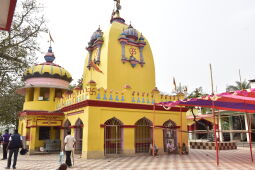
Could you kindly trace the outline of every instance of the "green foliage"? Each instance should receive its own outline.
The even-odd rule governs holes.
[[[192,92],[191,92],[187,98],[196,98],[204,96],[209,94],[204,93],[202,87],[199,87],[197,88]],[[193,106],[191,106],[189,107],[193,116],[193,120],[197,126],[197,124],[200,124],[206,128],[207,129],[206,125],[204,123],[200,122],[199,123],[196,119],[196,115],[195,115],[193,110],[195,107]],[[196,109],[201,109],[201,113],[203,114],[207,114],[205,113],[207,112],[209,108],[198,108]]]
[[[197,88],[192,92],[191,92],[187,98],[194,98],[201,97],[207,95],[209,95],[203,92],[203,88],[201,87],[199,87]]]
[[[0,97],[0,125],[17,125],[18,122],[17,117],[18,113],[23,110],[22,109],[24,101],[24,97],[16,93],[15,91],[17,87],[13,87],[15,88],[11,89],[6,93]]]
[[[35,55],[39,50],[38,37],[40,33],[47,31],[43,14],[41,13],[42,7],[34,0],[19,0],[16,7],[10,32],[1,31],[0,34],[0,100],[0,124],[5,125],[11,124],[15,124],[17,118],[16,116],[18,112],[22,110],[23,103],[24,99],[23,97],[15,93],[16,89],[19,86],[16,84],[21,84],[22,76],[26,68],[35,63],[36,59]]]
[[[236,81],[235,84],[236,85],[231,85],[227,86],[226,91],[229,92],[239,90],[249,89],[250,87],[250,83],[245,80],[241,82],[240,81]]]

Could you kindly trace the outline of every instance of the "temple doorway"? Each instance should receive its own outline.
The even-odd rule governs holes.
[[[148,119],[144,117],[145,118],[143,118],[139,120],[135,123],[135,153],[149,153],[150,144],[152,141],[152,122]]]
[[[164,142],[163,140],[164,146],[164,152],[167,152],[167,143],[173,144],[174,148],[176,148],[174,152],[177,152],[178,151],[177,140],[176,123],[171,120],[166,121],[163,125],[163,138]]]
[[[66,135],[67,137],[67,132],[71,130],[71,128],[70,130],[71,125],[70,121],[67,119],[64,124],[64,139]]]
[[[78,119],[75,124],[75,136],[76,142],[75,153],[77,154],[81,154],[82,152],[82,147],[83,131],[83,123],[81,119]]]
[[[123,130],[121,126],[123,123],[119,120],[115,118],[111,118],[104,123],[105,127],[104,140],[104,151],[105,155],[115,154],[119,154],[122,153],[123,134]]]

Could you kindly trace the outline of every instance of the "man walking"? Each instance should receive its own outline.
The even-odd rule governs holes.
[[[16,165],[19,149],[19,148],[23,148],[22,137],[18,134],[18,130],[15,130],[13,136],[12,134],[9,140],[9,143],[7,147],[8,150],[9,148],[9,154],[8,158],[7,167],[4,169],[10,169],[12,156],[14,153],[13,167],[12,165],[13,169],[16,169]]]
[[[71,157],[72,152],[74,149],[74,148],[76,141],[74,137],[72,136],[71,135],[71,131],[69,131],[68,130],[67,135],[64,140],[65,151],[66,155],[66,163],[68,167],[71,167],[72,166]]]
[[[8,159],[7,158],[7,148],[9,141],[10,136],[9,131],[10,130],[5,130],[5,134],[1,137],[3,137],[3,156],[2,160]]]

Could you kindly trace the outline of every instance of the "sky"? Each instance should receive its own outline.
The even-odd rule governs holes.
[[[156,75],[156,85],[160,91],[170,93],[173,88],[173,78],[174,76],[177,84],[186,85],[189,93],[201,85],[206,93],[211,93],[210,71],[209,66],[211,62],[213,72],[214,90],[219,93],[225,91],[227,85],[231,85],[239,80],[239,68],[241,73],[241,78],[246,80],[255,79],[255,1],[253,0],[121,0],[121,4],[122,8],[120,12],[121,17],[125,19],[127,24],[131,21],[134,28],[143,33],[149,42],[153,52]],[[110,19],[114,4],[114,0],[75,0],[71,1],[65,0],[39,0],[39,2],[45,6],[44,13],[47,20],[47,25],[54,40],[53,48],[56,58],[55,62],[69,71],[72,75],[75,83],[81,77],[83,72],[85,59],[87,52],[85,48],[93,32],[100,26],[102,30],[106,30],[110,24]],[[39,63],[44,61],[43,57],[48,47],[48,35],[41,35],[39,40],[41,49],[43,53],[38,58]]]

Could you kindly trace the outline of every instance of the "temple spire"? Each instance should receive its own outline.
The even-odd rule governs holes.
[[[111,20],[110,22],[112,23],[113,21],[117,21],[121,23],[125,23],[125,20],[124,19],[120,17],[120,12],[119,12],[121,9],[120,0],[114,0],[116,3],[116,9],[114,9],[112,13]]]

